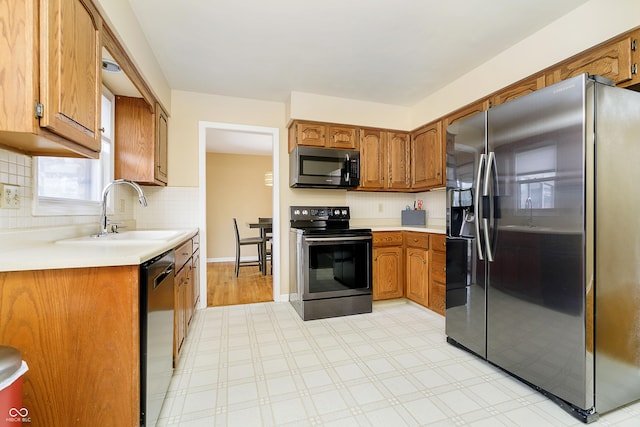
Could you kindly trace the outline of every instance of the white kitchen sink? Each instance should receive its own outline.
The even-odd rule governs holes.
[[[59,244],[106,244],[110,243],[125,244],[157,243],[162,242],[169,242],[182,236],[186,236],[188,232],[183,230],[138,230],[126,231],[97,236],[93,235],[55,241]]]

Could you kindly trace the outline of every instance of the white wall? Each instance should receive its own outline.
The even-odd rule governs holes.
[[[407,107],[342,98],[299,92],[292,92],[289,99],[288,112],[288,118],[295,119],[303,119],[353,125],[377,127],[400,130],[411,130],[411,109]]]
[[[412,109],[412,129],[445,115],[450,112],[548,67],[615,36],[640,25],[640,0],[592,0],[564,16],[441,89],[425,98]]]

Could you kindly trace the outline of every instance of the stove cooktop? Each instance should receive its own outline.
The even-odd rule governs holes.
[[[349,206],[290,206],[290,224],[292,229],[303,230],[304,234],[324,234],[338,234],[343,235],[345,234],[370,233],[371,229],[355,228],[351,228],[349,224],[350,214]]]

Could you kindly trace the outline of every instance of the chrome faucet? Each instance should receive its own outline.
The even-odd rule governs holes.
[[[109,192],[113,186],[121,184],[128,184],[136,190],[138,194],[138,199],[141,205],[145,207],[147,206],[147,202],[143,191],[141,187],[136,183],[132,181],[124,179],[118,179],[106,185],[102,192],[102,198],[100,220],[100,232],[95,236],[98,237],[108,234],[108,229],[107,231],[108,223],[106,211],[107,197]]]

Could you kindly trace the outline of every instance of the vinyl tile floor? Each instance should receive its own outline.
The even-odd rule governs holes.
[[[208,308],[197,313],[158,421],[158,426],[383,426],[388,427],[411,426],[579,426],[584,425],[541,394],[477,357],[446,343],[443,317],[405,300],[374,303],[373,313],[303,322],[289,303],[266,303]],[[602,416],[589,426],[640,426],[640,402]]]

